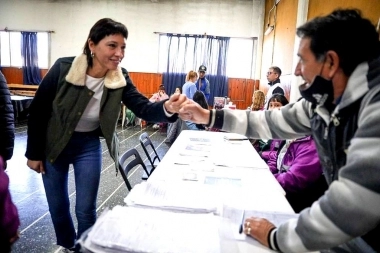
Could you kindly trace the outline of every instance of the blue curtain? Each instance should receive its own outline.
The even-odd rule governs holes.
[[[31,84],[33,85],[41,83],[41,77],[40,70],[38,66],[37,42],[37,32],[22,32],[21,50],[22,58],[23,80],[24,84]]]
[[[214,101],[214,97],[224,97],[228,95],[228,79],[226,75],[226,67],[227,55],[230,38],[226,37],[220,37],[208,36],[205,44],[206,52],[204,55],[203,62],[202,62],[196,66],[203,64],[207,67],[206,77],[210,83],[210,96],[208,101],[209,105],[213,105]]]
[[[199,66],[203,64],[207,67],[206,77],[210,83],[210,92],[209,105],[213,105],[214,97],[222,97],[227,96],[228,90],[228,79],[226,75],[226,64],[228,48],[230,38],[226,37],[195,35],[166,34],[167,38],[167,63],[166,72],[163,73],[163,83],[168,94],[172,94],[177,86],[182,86],[185,82],[186,74],[191,70],[198,71]]]

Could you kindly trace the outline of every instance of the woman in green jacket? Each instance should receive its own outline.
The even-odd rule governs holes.
[[[117,167],[119,141],[115,132],[122,102],[139,117],[152,122],[174,122],[177,118],[173,102],[186,101],[185,97],[173,96],[168,100],[152,103],[148,99],[138,92],[130,79],[127,71],[118,65],[123,58],[128,32],[126,26],[107,18],[98,21],[91,29],[84,47],[83,54],[76,57],[61,58],[56,61],[41,83],[30,108],[30,112],[28,124],[28,137],[26,155],[28,159],[27,164],[30,168],[44,175],[42,176],[50,212],[57,238],[57,244],[67,249],[73,249],[76,240],[81,234],[95,223],[96,217],[96,202],[101,170],[101,148],[99,136],[104,136],[111,156],[114,160]],[[76,187],[76,205],[75,210],[78,223],[78,229],[76,234],[70,212],[68,190],[68,178],[69,164],[73,164]]]

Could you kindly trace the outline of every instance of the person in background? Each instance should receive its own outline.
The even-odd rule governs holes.
[[[263,110],[265,102],[265,96],[264,92],[260,90],[256,90],[253,94],[252,99],[252,103],[248,110],[250,110],[254,111]]]
[[[153,94],[152,96],[149,100],[149,101],[155,103],[153,102],[158,102],[164,100],[166,100],[170,97],[166,94],[165,89],[165,88],[163,84],[162,83],[159,87],[158,92]]]
[[[193,101],[199,104],[202,108],[207,109],[208,109],[208,104],[204,95],[202,91],[197,90],[194,95],[193,97]],[[192,130],[205,130],[205,129],[204,125],[200,124],[197,124],[190,121],[185,121],[186,125],[187,125],[187,129]]]
[[[196,83],[196,89],[199,90],[204,93],[205,97],[206,97],[206,101],[208,101],[210,96],[210,85],[209,80],[205,77],[207,70],[206,66],[202,65],[199,68],[198,73],[199,71],[199,78],[197,82]]]
[[[182,94],[182,87],[181,86],[177,86],[174,92],[175,93]]]
[[[254,138],[279,139],[293,139],[312,134],[316,145],[326,180],[330,186],[324,195],[309,208],[303,210],[298,217],[283,223],[277,227],[267,220],[259,217],[248,217],[244,223],[244,232],[269,248],[283,252],[304,252],[311,251],[334,252],[380,252],[380,172],[379,168],[380,160],[380,116],[380,49],[379,34],[370,20],[363,18],[360,11],[355,9],[338,9],[327,15],[315,18],[297,28],[297,35],[301,38],[297,54],[300,58],[295,70],[295,75],[303,78],[305,82],[300,88],[302,99],[295,103],[288,104],[279,110],[267,111],[215,110],[206,110],[191,101],[182,104],[179,112],[182,119],[187,120]]]
[[[164,100],[166,100],[170,97],[166,94],[165,89],[165,88],[163,84],[162,83],[159,87],[158,92],[153,94],[149,101],[155,103],[153,102],[158,102]],[[160,127],[160,123],[156,123],[151,127],[154,129],[159,129]]]
[[[187,98],[192,99],[197,89],[195,83],[198,77],[198,73],[192,70],[188,72],[188,73],[186,76],[186,81],[184,85],[182,87],[182,92]]]
[[[111,157],[118,169],[119,141],[115,131],[120,113],[122,101],[136,116],[152,122],[174,122],[177,118],[175,100],[179,104],[187,100],[184,96],[174,95],[168,100],[152,103],[136,89],[131,80],[127,71],[119,66],[124,56],[128,31],[125,25],[108,18],[103,18],[96,22],[90,31],[84,46],[83,53],[78,56],[61,58],[55,62],[41,82],[30,107],[28,123],[28,136],[26,154],[28,167],[37,172],[41,173],[50,213],[53,223],[57,239],[57,244],[65,248],[64,251],[78,251],[77,245],[75,248],[76,239],[96,222],[96,203],[102,164],[102,152],[99,137],[104,137]],[[68,186],[69,164],[73,164],[76,190],[75,212],[78,223],[78,228],[76,232],[70,212],[70,202],[68,194]]]
[[[263,160],[267,162],[272,157],[276,156],[278,150],[282,141],[282,140],[279,139],[275,140],[272,139],[268,140],[259,139],[254,145],[254,146],[256,150],[260,155]],[[273,94],[269,101],[268,105],[266,109],[267,110],[279,109],[289,103],[287,99],[284,95],[278,94]]]
[[[256,111],[263,110],[263,107],[265,103],[265,93],[260,90],[256,90],[253,94],[252,98],[252,102],[251,106],[246,109],[249,111]],[[262,148],[263,145],[264,147],[267,143],[267,141],[264,141],[260,139],[253,139],[249,138],[249,140],[257,152],[260,152]]]
[[[13,202],[9,190],[9,178],[5,171],[7,167],[7,162],[13,155],[15,134],[14,133],[14,115],[13,106],[11,101],[11,97],[6,80],[1,71],[0,72],[0,252],[11,252],[11,246],[19,237],[18,229],[20,225],[20,222],[17,208]]]
[[[267,108],[269,99],[271,98],[273,94],[278,94],[285,95],[284,89],[281,84],[280,77],[282,72],[280,68],[276,66],[271,66],[273,67],[270,67],[267,73],[267,77],[269,88],[266,95],[266,102],[264,107]]]
[[[261,155],[263,159],[267,161],[269,168],[286,193],[286,197],[293,210],[297,213],[308,207],[320,197],[321,197],[327,188],[327,184],[323,174],[322,167],[320,163],[316,147],[312,136],[307,136],[292,140],[271,140],[271,150],[262,152]],[[268,110],[279,110],[284,105],[288,104],[287,98],[280,94],[274,94],[270,100]]]
[[[323,173],[314,141],[311,135],[293,140],[284,140],[280,142],[278,151],[274,155],[270,157],[267,163],[271,171],[286,193],[286,197],[289,203],[297,214],[304,209],[311,206],[313,202],[323,195],[327,188],[327,184],[325,179]]]
[[[179,118],[174,123],[170,123],[168,127],[167,136],[166,140],[165,141],[169,146],[172,145],[183,129],[184,130],[206,130],[206,128],[201,124],[197,124],[190,121],[185,121]],[[200,105],[203,108],[208,108],[208,106],[207,102],[203,93],[199,91],[196,91],[193,98],[193,101]]]

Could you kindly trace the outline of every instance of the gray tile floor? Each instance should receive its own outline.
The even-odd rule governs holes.
[[[56,245],[55,235],[49,212],[41,177],[42,176],[29,169],[26,165],[26,159],[24,155],[26,145],[27,129],[25,123],[21,122],[16,125],[16,136],[14,154],[12,158],[8,163],[8,167],[7,172],[10,178],[10,189],[12,198],[18,209],[21,223],[20,230],[21,235],[19,240],[13,245],[12,252],[19,253],[23,252],[34,253],[52,253],[60,251],[60,247]],[[117,205],[123,205],[123,201],[128,192],[120,173],[116,176],[114,164],[110,157],[104,141],[102,141],[103,155],[103,161],[100,185],[98,196],[97,209],[98,216],[106,207],[111,208]],[[121,129],[121,125],[119,125],[117,130],[121,143],[120,150],[122,152],[132,147],[136,147],[146,163],[148,162],[139,142],[139,137],[142,132],[146,131],[149,135],[160,157],[164,156],[169,148],[165,142],[166,134],[161,133],[157,130],[153,130],[151,125],[142,129],[138,126]],[[75,196],[75,191],[74,180],[72,170],[70,170],[69,179],[69,191],[72,210],[74,214]],[[141,181],[142,172],[142,168],[138,167],[134,172],[130,173],[130,181],[132,186]]]

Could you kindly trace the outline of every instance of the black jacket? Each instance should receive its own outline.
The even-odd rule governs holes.
[[[9,90],[7,84],[6,80],[3,74],[0,71],[0,154],[4,160],[8,160],[12,157],[13,153],[14,145],[14,112]]]

